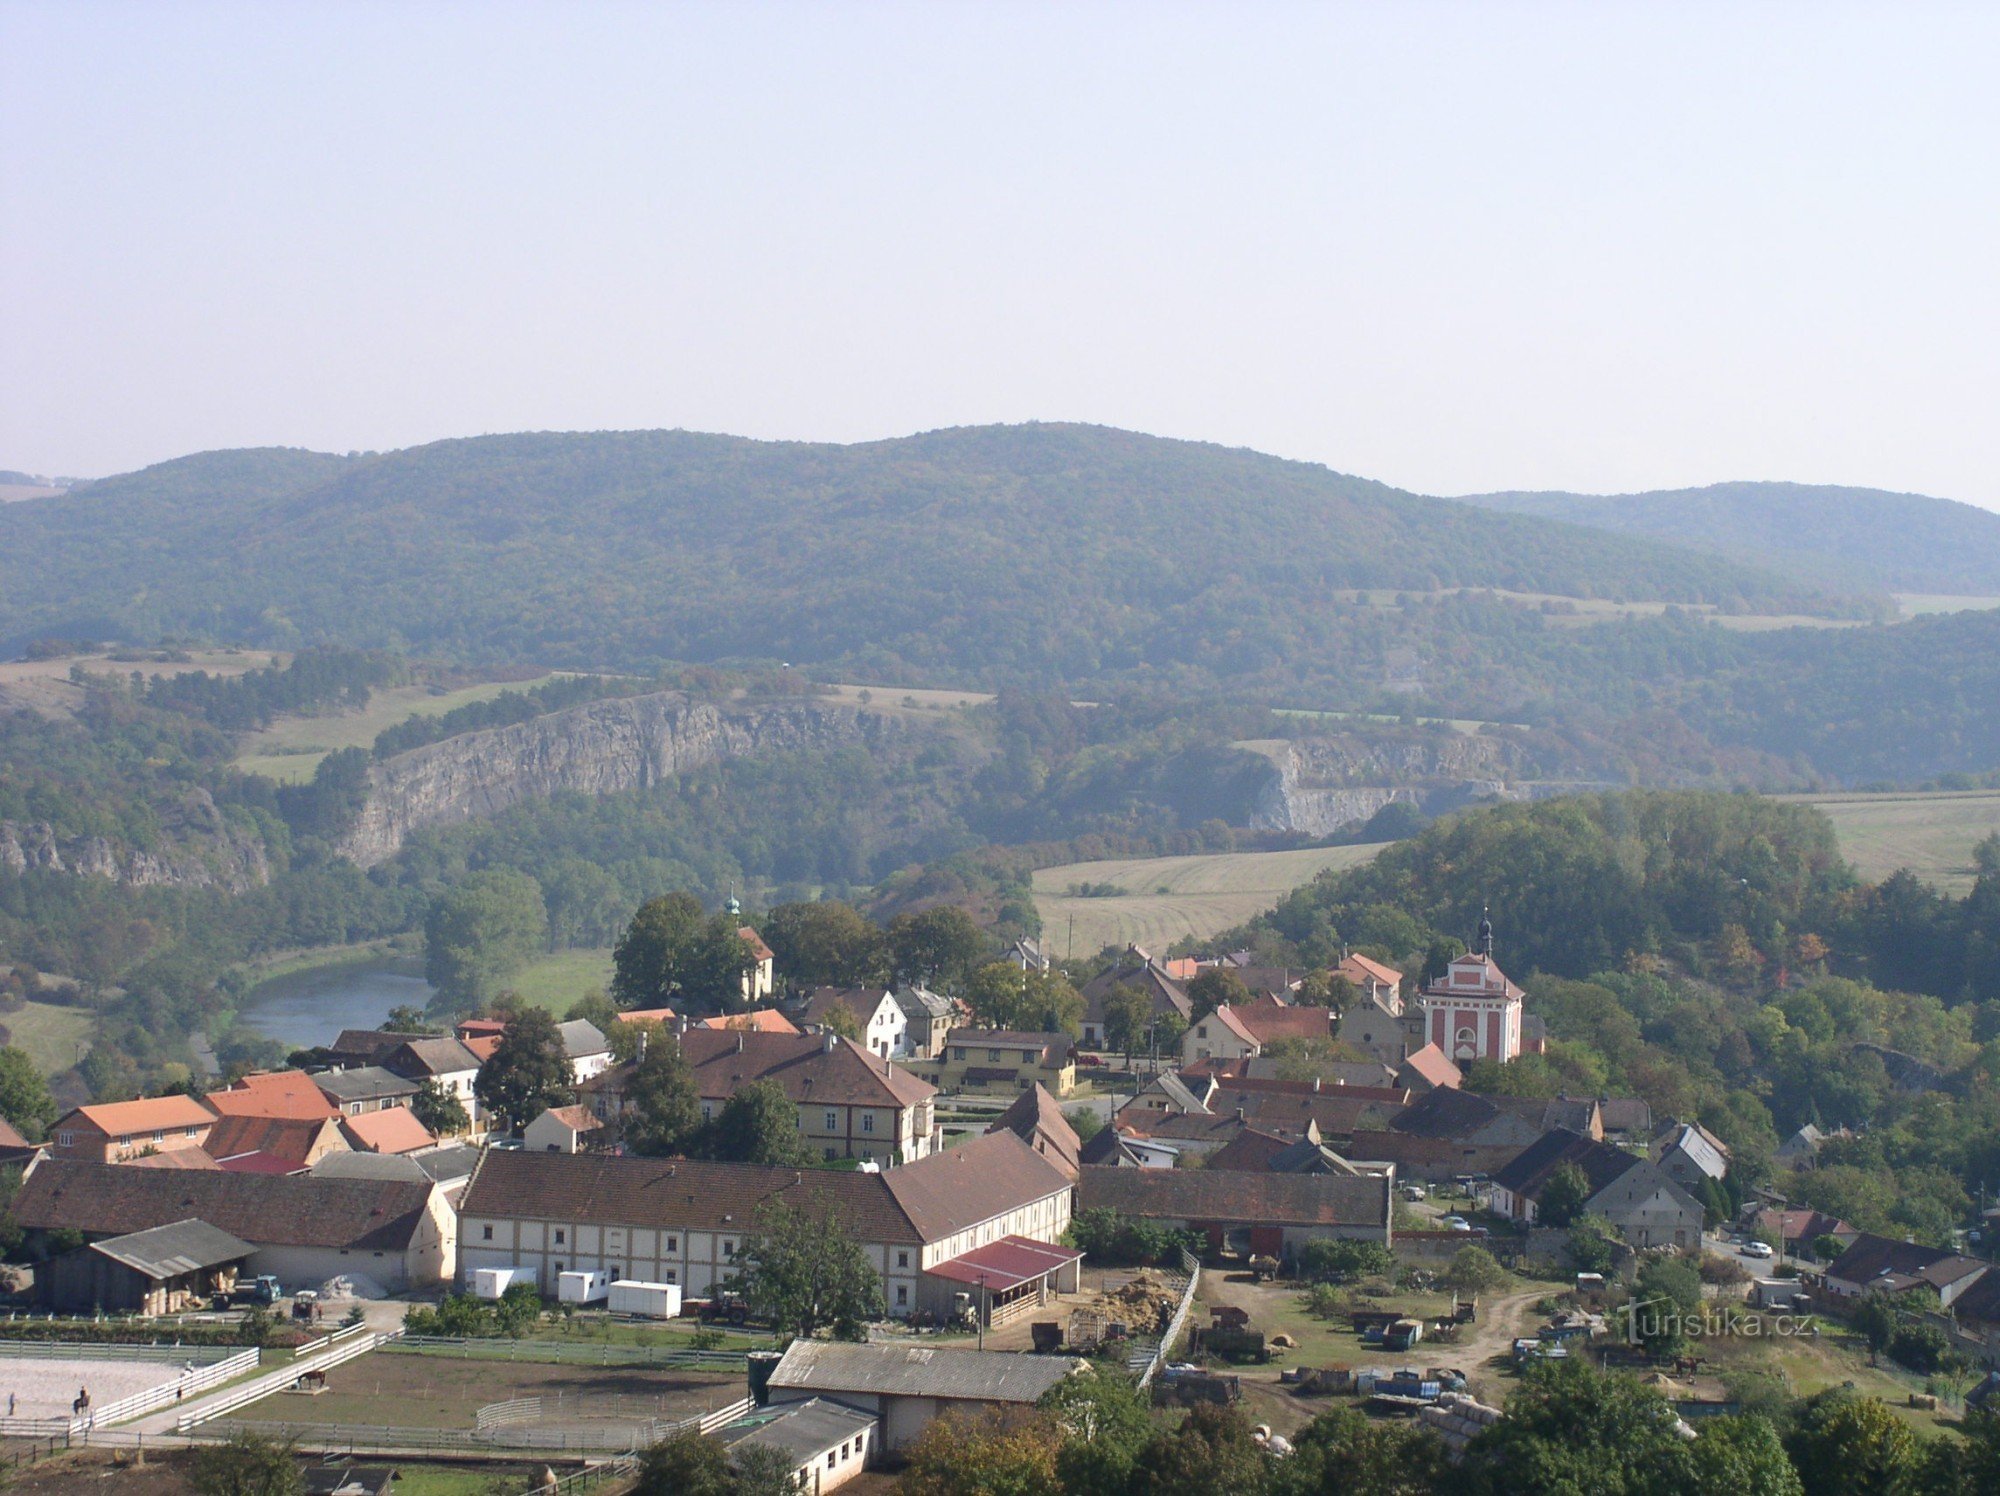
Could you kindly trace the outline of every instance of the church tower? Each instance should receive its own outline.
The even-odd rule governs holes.
[[[1454,960],[1440,979],[1423,988],[1419,996],[1426,1041],[1437,1045],[1453,1062],[1461,1065],[1476,1059],[1512,1060],[1522,1053],[1524,992],[1502,973],[1493,957],[1493,927],[1486,911],[1482,911],[1474,950]]]

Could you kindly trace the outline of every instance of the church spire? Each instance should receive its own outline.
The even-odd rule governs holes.
[[[1493,927],[1490,920],[1488,907],[1483,904],[1481,920],[1478,929],[1476,949],[1478,954],[1491,961],[1493,953]]]

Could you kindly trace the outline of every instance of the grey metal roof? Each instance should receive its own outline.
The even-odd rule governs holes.
[[[315,1072],[311,1078],[322,1092],[340,1103],[391,1097],[407,1097],[415,1094],[418,1088],[415,1082],[379,1066],[368,1065],[335,1071]]]
[[[155,1280],[164,1280],[251,1257],[256,1249],[231,1234],[198,1219],[189,1219],[97,1242],[89,1248]]]
[[[949,1018],[955,1013],[953,1001],[917,984],[906,984],[894,990],[892,998],[907,1018],[927,1017],[932,1019]]]
[[[867,1431],[878,1422],[876,1415],[815,1396],[801,1402],[774,1406],[722,1431],[723,1442],[732,1450],[747,1447],[773,1448],[782,1452],[795,1467],[817,1462],[828,1453]]]
[[[1082,1364],[1066,1358],[912,1345],[798,1341],[794,1341],[771,1376],[771,1388],[819,1394],[905,1395],[989,1402],[1033,1403]]]
[[[589,1020],[570,1020],[557,1025],[566,1055],[572,1060],[610,1052],[608,1038]]]
[[[324,1155],[312,1165],[309,1172],[313,1177],[358,1178],[426,1182],[429,1177],[416,1158],[408,1155],[380,1154],[356,1151],[335,1151]]]

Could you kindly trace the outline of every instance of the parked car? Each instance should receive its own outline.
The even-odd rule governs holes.
[[[1752,1240],[1745,1243],[1742,1248],[1743,1255],[1758,1259],[1769,1259],[1775,1256],[1774,1248],[1768,1243],[1760,1240]]]
[[[1078,1053],[1075,1057],[1075,1062],[1078,1068],[1086,1069],[1101,1068],[1108,1063],[1101,1055],[1082,1053]]]
[[[1463,1216],[1452,1214],[1443,1218],[1441,1224],[1444,1229],[1456,1232],[1469,1232],[1473,1229],[1471,1225]]]
[[[1420,1202],[1426,1199],[1426,1191],[1423,1185],[1416,1183],[1411,1183],[1403,1186],[1403,1195],[1406,1200],[1413,1202]]]

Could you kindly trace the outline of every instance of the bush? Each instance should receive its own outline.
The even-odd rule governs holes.
[[[1347,1298],[1333,1285],[1326,1283],[1314,1283],[1307,1289],[1305,1296],[1305,1307],[1308,1313],[1323,1319],[1337,1319],[1347,1312]]]
[[[1506,1281],[1507,1273],[1490,1252],[1480,1246],[1469,1244],[1458,1250],[1441,1279],[1445,1286],[1459,1292],[1475,1294],[1490,1291]]]
[[[1296,1267],[1300,1276],[1310,1281],[1325,1283],[1346,1283],[1366,1275],[1389,1275],[1395,1270],[1395,1260],[1389,1249],[1377,1243],[1341,1240],[1314,1240],[1301,1247],[1296,1255]]]
[[[1112,1210],[1100,1208],[1082,1211],[1073,1216],[1068,1235],[1071,1243],[1097,1263],[1178,1266],[1178,1253],[1184,1246],[1191,1249],[1198,1243],[1190,1234],[1134,1218],[1124,1217]]]
[[[1914,1371],[1927,1374],[1937,1372],[1946,1362],[1951,1353],[1950,1340],[1942,1328],[1921,1322],[1898,1326],[1891,1335],[1887,1347],[1889,1355],[1900,1364]]]

